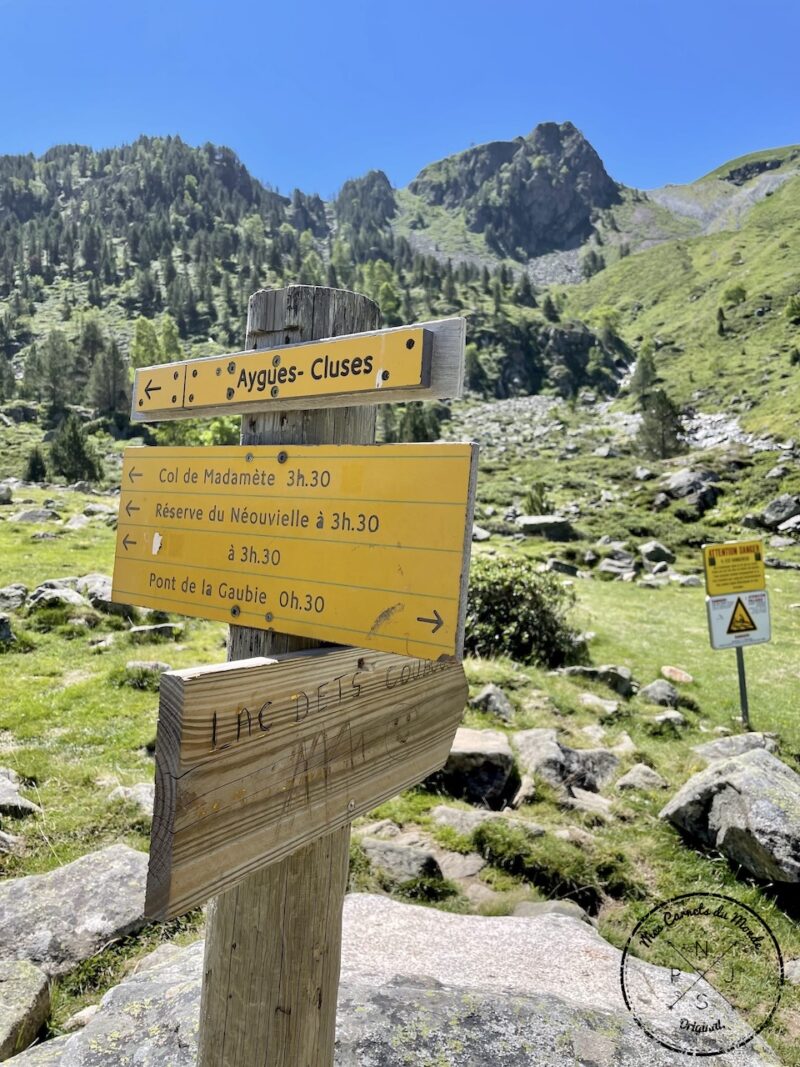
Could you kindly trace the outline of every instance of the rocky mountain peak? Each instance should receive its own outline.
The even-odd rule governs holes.
[[[592,211],[608,207],[619,199],[618,186],[609,176],[597,152],[573,124],[548,122],[537,125],[528,136],[508,141],[496,141],[474,147],[424,168],[408,188],[430,204],[464,212],[470,229],[484,234],[491,249],[499,254],[521,258],[579,246],[592,232]]]

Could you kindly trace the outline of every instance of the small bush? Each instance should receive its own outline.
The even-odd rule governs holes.
[[[29,453],[24,471],[22,477],[25,482],[34,483],[44,482],[47,477],[47,472],[46,461],[42,452],[39,446],[34,446]]]
[[[722,294],[722,303],[731,306],[736,306],[742,303],[746,299],[747,293],[745,287],[739,284],[735,284],[727,288]]]
[[[785,310],[785,314],[786,316],[792,324],[800,324],[800,294],[795,294],[789,298]]]
[[[479,556],[474,560],[471,570],[467,610],[465,647],[472,654],[488,657],[507,655],[520,662],[555,667],[578,658],[580,649],[576,632],[569,624],[567,617],[575,596],[552,575],[538,572],[534,563],[525,558]]]

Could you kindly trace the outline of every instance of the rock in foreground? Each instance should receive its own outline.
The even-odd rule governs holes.
[[[137,931],[145,924],[143,910],[148,856],[124,845],[113,845],[45,874],[6,880],[0,884],[0,960],[30,960],[51,976],[65,973],[100,950],[110,939]]]
[[[348,896],[344,914],[342,977],[339,995],[335,1064],[339,1067],[422,1067],[439,1063],[448,1067],[652,1067],[684,1067],[686,1058],[659,1045],[645,1036],[623,1004],[619,984],[620,953],[581,920],[556,915],[493,918],[449,914],[369,895]],[[199,942],[132,976],[105,995],[100,1012],[78,1033],[17,1057],[18,1067],[116,1067],[125,1061],[147,1067],[195,1067],[204,944]],[[713,1059],[717,1067],[765,1067],[779,1063],[759,1038],[752,1046]],[[654,986],[669,989],[669,971],[648,967]]]
[[[49,983],[45,973],[26,961],[0,961],[0,1061],[8,1060],[15,1052],[26,1047],[32,1042],[47,1019],[50,1009],[50,996]]]
[[[715,761],[705,770],[693,776],[661,811],[660,816],[707,847],[717,849],[757,878],[782,883],[800,883],[800,776],[764,748],[759,747],[732,758]]]

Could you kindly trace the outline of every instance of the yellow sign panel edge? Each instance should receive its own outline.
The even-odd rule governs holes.
[[[365,454],[374,450],[411,451],[422,449],[453,453],[462,450],[469,455],[469,471],[462,546],[456,621],[452,649],[434,656],[429,649],[430,642],[409,637],[403,638],[408,654],[427,659],[454,657],[459,660],[463,657],[468,584],[478,467],[478,445],[466,442],[435,445],[337,445],[293,446],[292,451],[297,459],[313,460],[316,453],[337,452],[345,459],[348,452]],[[207,450],[203,448],[179,447],[156,449],[130,448],[125,450],[123,471],[132,472],[138,455],[146,451],[172,454],[183,459],[207,458]],[[398,638],[359,632],[359,640],[366,647],[396,653]],[[312,619],[307,623],[294,620],[288,626],[282,632],[324,640],[333,640],[330,633],[319,633]],[[125,603],[133,602],[119,587],[121,576],[116,561],[124,564],[126,559],[119,551],[119,540],[126,523],[120,522],[112,587],[112,599]],[[280,446],[230,446],[220,449],[238,459],[257,451],[279,453]],[[175,613],[223,622],[230,622],[228,611],[210,606],[202,612],[192,611]],[[137,593],[135,602],[140,606],[162,608],[161,599]],[[334,627],[341,633],[341,627]]]
[[[216,405],[184,407],[184,384],[188,368],[204,362],[218,362],[252,356],[256,350],[247,351],[137,369],[133,388],[131,422],[157,422],[186,418],[207,417],[218,414],[245,414],[254,412],[324,408],[430,399],[459,399],[463,392],[466,319],[459,317],[423,322],[372,333],[378,336],[420,328],[431,334],[432,350],[428,357],[429,379],[426,385],[394,388],[388,383],[384,387],[351,393],[341,392],[328,395],[297,396],[272,399],[263,397],[247,401],[232,400]],[[151,385],[151,393],[157,384],[162,384],[164,398],[170,397],[163,408],[139,410],[138,402],[153,376],[158,376],[158,382]],[[302,348],[344,341],[346,337],[304,343]],[[168,394],[165,387],[172,381],[180,386],[180,393]],[[288,345],[275,351],[288,354],[294,346]],[[181,397],[173,403],[171,399],[173,395]],[[349,336],[367,337],[369,333]]]
[[[707,543],[702,546],[705,585],[707,595],[711,597],[718,597],[732,595],[742,592],[755,592],[766,589],[766,570],[764,562],[764,547],[762,539],[752,539],[744,541],[720,542]],[[756,564],[759,570],[759,581],[757,585],[748,585],[744,587],[738,582],[736,586],[726,585],[715,585],[709,562],[711,552],[715,550],[735,547],[739,549],[749,546],[761,552],[762,560]]]

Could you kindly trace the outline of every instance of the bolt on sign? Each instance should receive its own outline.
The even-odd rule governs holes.
[[[341,826],[438,769],[446,759],[469,693],[462,665],[452,661],[436,662],[350,648],[321,650],[270,659],[255,659],[172,672],[162,675],[156,755],[156,789],[145,912],[150,919],[167,919],[181,914],[320,836]]]
[[[216,414],[237,414],[269,408],[332,407],[358,403],[380,403],[460,396],[462,390],[465,319],[456,318],[305,343],[146,367],[136,370],[131,415],[133,421],[156,421]]]
[[[131,448],[125,451],[112,594],[115,601],[279,632],[433,660],[462,654],[478,448],[468,444],[400,444],[396,445],[251,446],[212,448]]]
[[[704,545],[703,554],[707,595],[713,597],[721,597],[738,593],[766,589],[766,583],[763,544],[760,540]]]

